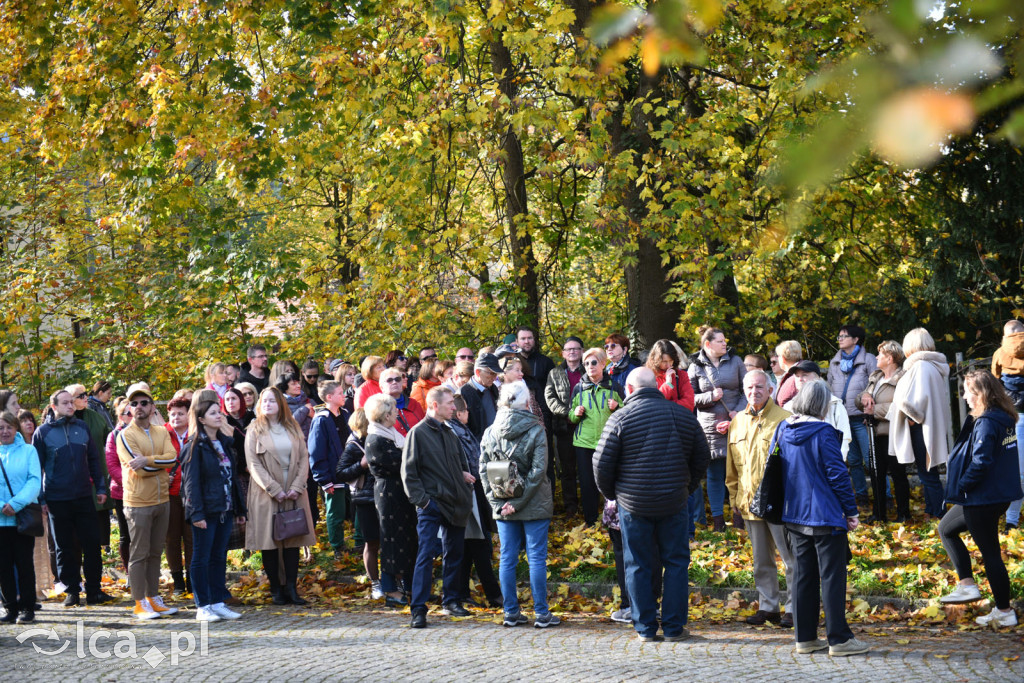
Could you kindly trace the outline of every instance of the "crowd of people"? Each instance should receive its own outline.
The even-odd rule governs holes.
[[[547,603],[548,531],[555,514],[608,528],[622,599],[611,619],[633,625],[641,641],[686,639],[689,545],[698,523],[722,533],[730,526],[749,534],[759,609],[746,622],[795,628],[797,653],[857,654],[866,650],[845,621],[847,538],[869,508],[867,523],[906,522],[912,514],[907,466],[913,464],[922,487],[925,517],[934,518],[960,582],[944,603],[982,600],[961,535],[970,532],[981,553],[995,605],[979,624],[1014,625],[1009,579],[1000,554],[999,522],[1016,527],[1023,495],[1018,436],[1024,436],[1024,324],[1011,320],[990,370],[975,370],[964,376],[964,396],[971,411],[955,442],[950,437],[949,364],[922,328],[868,350],[865,329],[852,323],[839,328],[836,353],[825,366],[805,357],[798,341],[780,342],[771,358],[735,353],[721,328],[702,328],[692,356],[671,340],[657,340],[641,362],[623,334],[613,334],[589,349],[578,335],[561,340],[561,364],[540,352],[536,330],[520,327],[494,347],[457,349],[449,361],[427,346],[412,358],[399,350],[360,358],[270,362],[265,346],[252,345],[243,364],[210,363],[201,389],[179,389],[159,405],[149,383],[134,381],[115,399],[114,381],[54,390],[39,422],[12,391],[0,391],[0,584],[7,623],[31,623],[37,608],[35,535],[27,524],[35,503],[41,506],[52,571],[66,607],[113,601],[102,589],[102,548],[110,545],[112,514],[119,528],[118,551],[138,620],[177,613],[160,595],[161,558],[166,557],[176,597],[192,596],[197,621],[241,618],[226,584],[226,555],[231,548],[260,553],[273,604],[307,604],[297,589],[301,559],[317,543],[316,526],[323,510],[327,544],[338,559],[350,551],[345,523],[365,567],[373,599],[410,611],[412,628],[426,627],[436,559],[441,556],[441,613],[464,617],[470,608],[501,608],[508,628],[527,623],[515,588],[519,555],[526,552],[535,628],[559,626]],[[789,596],[782,602],[775,556],[784,563]],[[818,639],[818,612],[824,602],[826,640]],[[496,573],[493,561],[493,534],[501,544]],[[469,590],[475,574],[484,595]]]

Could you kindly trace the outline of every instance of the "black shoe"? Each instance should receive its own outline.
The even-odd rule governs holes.
[[[34,604],[34,611],[38,611],[42,610],[42,604],[38,602],[37,602],[35,603]]]
[[[102,591],[100,591],[95,594],[87,595],[86,600],[86,605],[98,605],[116,601],[114,597]]]
[[[31,623],[35,621],[35,614],[33,610],[25,610],[17,616],[17,624],[24,624]]]
[[[395,598],[386,594],[385,599],[385,605],[390,608],[401,609],[408,605],[408,601],[404,597],[400,598]]]
[[[503,596],[496,596],[496,597],[488,599],[488,603],[489,607],[496,609],[503,608]]]
[[[462,617],[471,616],[471,613],[456,601],[451,601],[443,605],[441,612],[442,614],[447,616]]]
[[[427,624],[426,615],[426,611],[420,610],[413,613],[411,620],[410,627],[418,629],[426,628]]]
[[[794,624],[794,621],[792,613],[786,613],[782,615],[778,625],[783,628],[793,628]]]
[[[6,623],[11,624],[15,623],[18,619],[18,614],[17,610],[13,609],[8,609],[3,617],[0,617],[0,623]]]
[[[65,593],[66,596],[63,602],[63,606],[67,607],[71,607],[80,605],[80,597],[78,593]]]
[[[749,616],[745,619],[745,623],[756,626],[761,626],[768,622],[779,624],[781,619],[779,612],[770,612],[762,610],[757,610],[755,614]]]
[[[271,596],[272,604],[277,605],[284,605],[289,604],[287,599],[285,598],[280,589],[275,590],[271,590]]]
[[[291,604],[300,606],[307,605],[308,602],[299,596],[297,592],[296,585],[293,583],[285,587],[284,592],[284,596]]]
[[[1006,522],[1005,525],[1005,530],[1006,532],[1017,529],[1018,525],[1014,523]]]
[[[483,609],[484,607],[482,604],[471,598],[467,598],[462,600],[463,607],[469,607],[477,609]]]

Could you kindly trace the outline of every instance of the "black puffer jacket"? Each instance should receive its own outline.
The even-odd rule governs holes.
[[[641,388],[627,398],[620,409],[613,413],[606,424],[593,458],[594,475],[599,489],[606,499],[613,499],[630,514],[655,518],[670,516],[682,510],[690,492],[696,488],[705,474],[710,458],[707,441],[693,413],[666,399],[657,388]]]

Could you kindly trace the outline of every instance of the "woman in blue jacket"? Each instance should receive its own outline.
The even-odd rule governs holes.
[[[1010,586],[1008,574],[1002,558],[998,533],[998,521],[1010,502],[1022,497],[1015,425],[1018,411],[997,378],[986,371],[976,370],[966,374],[964,381],[964,398],[971,410],[947,463],[946,501],[953,504],[938,526],[941,540],[959,576],[959,584],[953,592],[940,600],[945,603],[961,603],[981,600],[981,594],[973,577],[970,555],[960,536],[965,530],[970,533],[982,555],[982,559],[996,605],[989,614],[978,617],[975,621],[981,625],[1013,626],[1017,624],[1016,614],[1010,606]]]
[[[15,515],[29,504],[37,501],[40,492],[41,480],[40,464],[36,450],[25,442],[19,431],[19,423],[16,415],[4,411],[0,416],[0,457],[5,479],[0,479],[0,566],[0,593],[6,612],[0,623],[29,623],[33,621],[36,596],[35,577],[33,557],[35,537],[18,533]]]
[[[793,590],[793,607],[797,654],[807,654],[828,648],[830,656],[844,656],[865,652],[869,648],[854,637],[845,616],[848,550],[847,532],[858,527],[858,512],[851,481],[841,454],[839,432],[823,420],[830,406],[831,392],[825,381],[818,379],[804,385],[787,407],[794,414],[781,423],[775,433],[770,451],[778,445],[781,455],[784,486],[783,522],[795,559]],[[818,616],[822,601],[824,605],[827,641],[817,639]]]

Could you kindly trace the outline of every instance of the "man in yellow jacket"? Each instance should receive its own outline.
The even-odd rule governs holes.
[[[726,463],[726,485],[729,490],[734,526],[746,528],[752,545],[754,582],[759,594],[759,610],[745,620],[750,625],[762,625],[768,621],[787,627],[792,627],[791,591],[785,606],[785,614],[781,616],[779,608],[780,594],[776,561],[776,549],[782,558],[786,568],[787,586],[793,586],[792,569],[794,562],[782,525],[768,523],[750,513],[749,508],[763,477],[771,440],[778,425],[792,414],[780,407],[772,400],[768,375],[762,370],[751,370],[744,376],[743,387],[748,406],[733,418],[729,427]]]
[[[170,517],[168,470],[176,464],[176,452],[166,428],[151,425],[151,419],[155,411],[155,404],[149,386],[143,382],[130,386],[127,395],[132,422],[118,434],[116,440],[117,452],[122,468],[123,502],[131,539],[128,570],[134,604],[133,613],[138,619],[151,619],[176,613],[178,609],[165,606],[159,594],[159,582],[161,557]]]

